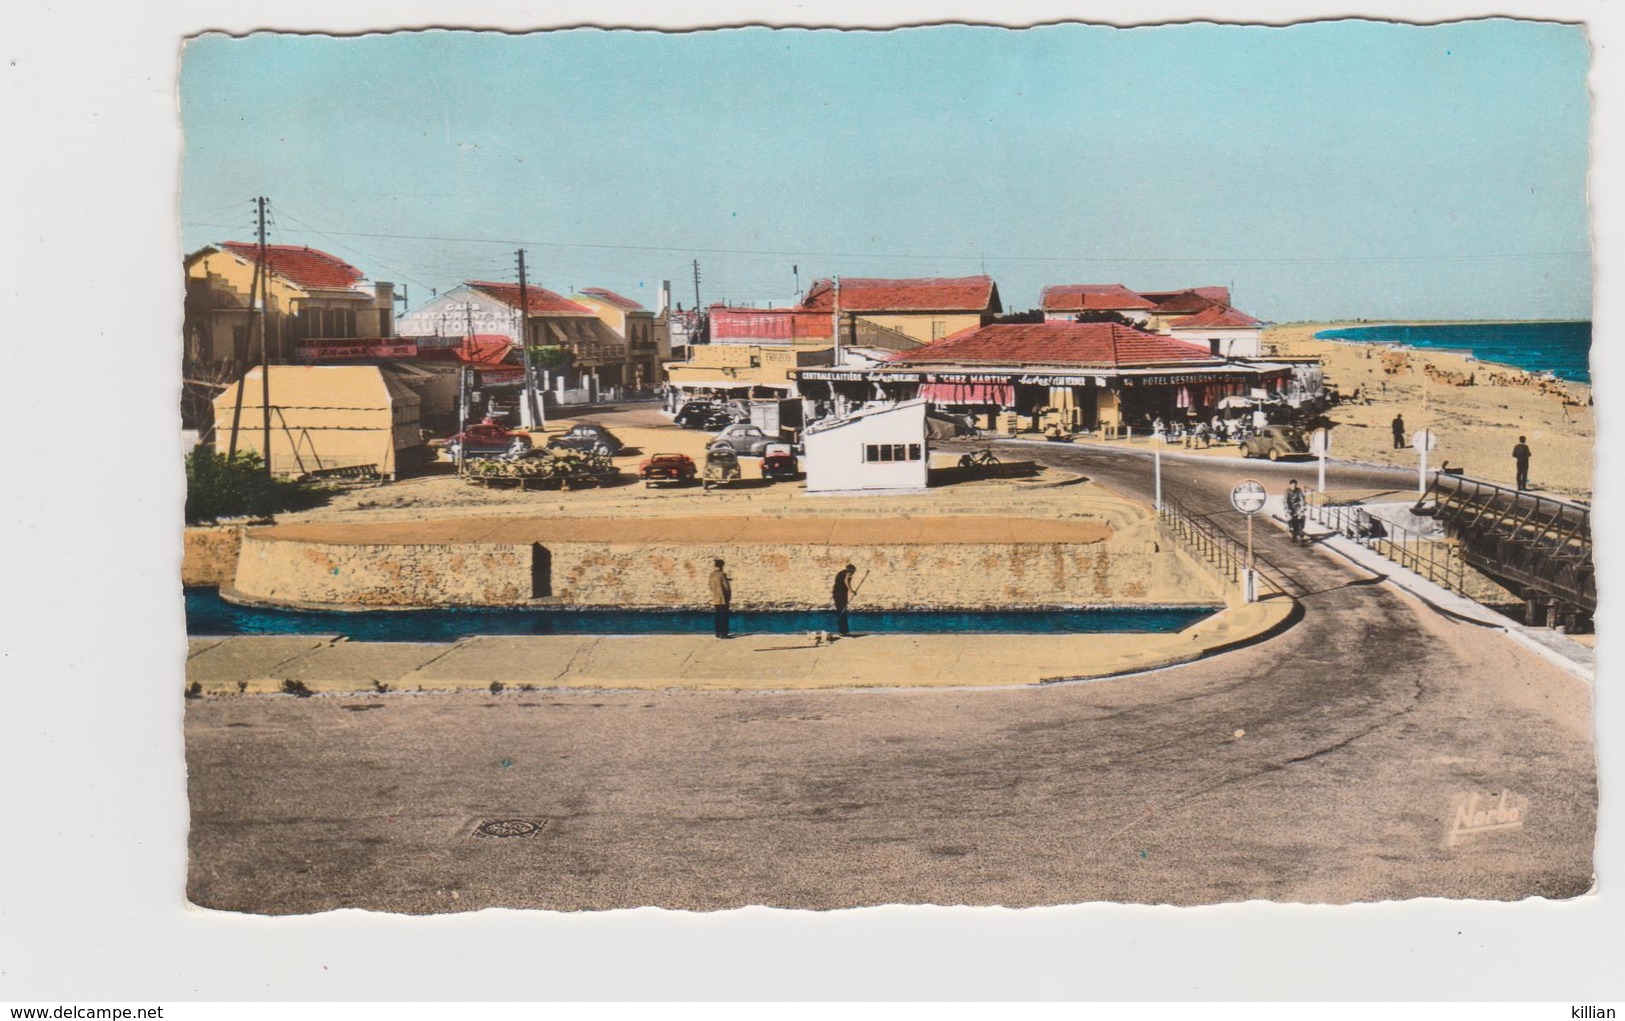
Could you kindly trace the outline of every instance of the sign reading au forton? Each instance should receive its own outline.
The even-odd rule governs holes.
[[[1264,507],[1266,500],[1266,492],[1262,484],[1254,480],[1244,480],[1235,486],[1231,494],[1231,502],[1235,509],[1246,515],[1256,514]]]

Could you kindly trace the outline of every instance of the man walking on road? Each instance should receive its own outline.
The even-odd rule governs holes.
[[[1528,476],[1529,464],[1532,454],[1524,436],[1520,436],[1517,444],[1512,451],[1516,466],[1516,488],[1520,491],[1526,490],[1528,486]]]
[[[850,637],[848,615],[848,609],[851,598],[855,591],[852,580],[855,573],[855,565],[847,564],[835,577],[832,596],[836,614],[838,633],[843,637]]]
[[[1401,414],[1397,414],[1392,422],[1393,449],[1403,449],[1405,445],[1405,425]]]
[[[1294,542],[1304,541],[1306,499],[1304,493],[1299,487],[1296,479],[1290,479],[1284,501],[1289,524],[1290,535]]]
[[[716,558],[709,580],[710,591],[714,612],[716,638],[723,639],[731,637],[729,633],[731,594],[731,580],[724,570],[724,560]]]

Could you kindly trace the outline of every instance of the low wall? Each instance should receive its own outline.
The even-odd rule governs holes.
[[[185,528],[183,543],[182,582],[184,586],[230,586],[235,575],[243,531],[239,526],[214,526]]]
[[[963,608],[1030,605],[1220,603],[1224,595],[1213,575],[1180,550],[1151,542],[842,545],[553,543],[344,544],[250,537],[245,538],[232,588],[234,597],[256,602],[372,608],[447,605],[523,605],[540,600],[572,607],[695,607],[709,604],[708,579],[713,558],[726,559],[737,609],[828,607],[835,573],[847,562],[856,564],[863,583],[856,605],[866,609]]]

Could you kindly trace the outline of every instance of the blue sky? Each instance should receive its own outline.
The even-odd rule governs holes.
[[[814,276],[994,275],[1008,308],[1031,308],[1045,283],[1120,282],[1141,289],[1233,284],[1237,305],[1263,318],[1588,318],[1592,298],[1586,201],[1588,45],[1580,27],[1495,20],[1431,27],[1343,21],[1279,28],[1197,25],[1126,29],[1071,25],[1022,30],[949,26],[881,32],[746,29],[684,34],[581,30],[520,36],[438,32],[342,38],[307,36],[200,37],[186,45],[180,85],[185,144],[181,216],[184,247],[251,236],[250,197],[272,198],[274,242],[320,246],[410,290],[414,305],[464,279],[513,279],[513,249],[524,244],[532,280],[556,290],[603,285],[651,303],[662,277],[686,305],[693,300],[690,259],[701,260],[703,301],[784,302]]]

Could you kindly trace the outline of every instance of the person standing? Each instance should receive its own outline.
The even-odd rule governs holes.
[[[1294,542],[1304,541],[1306,502],[1305,493],[1300,489],[1296,479],[1290,479],[1284,501],[1288,518],[1290,534]]]
[[[1520,492],[1528,489],[1528,473],[1531,456],[1531,451],[1524,436],[1520,436],[1517,444],[1513,449],[1512,454],[1516,467],[1516,487]]]
[[[714,567],[709,580],[710,591],[714,612],[715,634],[718,639],[729,638],[731,595],[731,578],[724,572],[725,561],[719,558],[714,561]]]
[[[1406,430],[1402,415],[1397,413],[1391,424],[1393,439],[1393,449],[1403,449],[1405,445],[1405,434]]]
[[[837,630],[842,637],[850,637],[848,613],[850,601],[855,592],[853,581],[856,569],[854,565],[848,563],[835,577],[832,595],[836,614]]]

